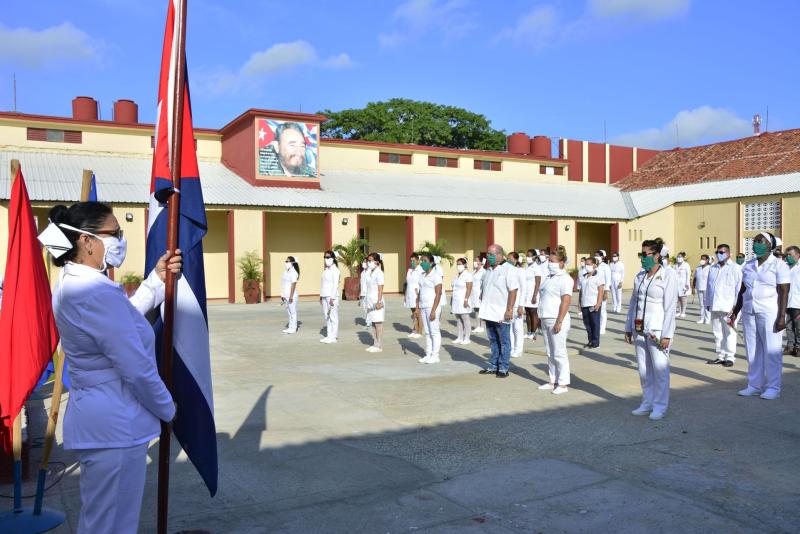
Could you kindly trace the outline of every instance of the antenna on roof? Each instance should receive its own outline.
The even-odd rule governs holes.
[[[767,104],[766,111],[765,132],[768,132],[769,130],[769,108]]]
[[[760,135],[761,117],[759,114],[755,114],[753,117],[752,121],[754,136],[756,136]]]
[[[676,140],[676,148],[679,148],[680,146],[679,133],[679,128],[677,123],[675,124]]]

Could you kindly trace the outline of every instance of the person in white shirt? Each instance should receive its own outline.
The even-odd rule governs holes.
[[[323,343],[336,343],[338,338],[339,310],[339,287],[341,275],[335,255],[333,251],[328,250],[324,254],[324,265],[321,282],[320,301],[326,326],[326,337],[319,340]]]
[[[422,337],[422,325],[419,316],[415,311],[418,299],[419,281],[422,274],[422,269],[419,264],[419,255],[415,252],[409,256],[409,268],[406,275],[406,281],[404,295],[405,296],[404,303],[406,307],[411,310],[412,320],[412,330],[408,337],[411,338],[417,338]]]
[[[444,285],[445,278],[445,274],[441,264],[442,257],[438,256],[433,256],[434,268],[442,278],[442,282]],[[440,301],[439,306],[441,308],[445,308],[447,299],[445,292],[443,288],[443,297]]]
[[[526,291],[524,296],[523,301],[527,322],[527,339],[536,340],[536,336],[539,329],[538,304],[539,290],[542,278],[542,266],[539,260],[539,251],[536,249],[527,250],[525,272],[525,287]]]
[[[368,270],[366,305],[368,311],[367,320],[374,328],[374,338],[373,345],[366,349],[367,352],[382,352],[383,326],[385,318],[385,303],[383,295],[385,280],[383,269],[382,255],[378,253],[371,253],[367,256]]]
[[[298,263],[293,256],[288,256],[284,262],[285,269],[281,279],[281,293],[282,303],[286,306],[288,317],[288,323],[287,328],[283,330],[283,333],[290,334],[296,333],[298,326],[297,303],[297,285],[300,273],[300,268]]]
[[[611,279],[612,309],[614,313],[620,313],[622,306],[622,290],[625,274],[625,270],[624,263],[619,260],[619,256],[616,252],[612,254],[612,260],[610,265],[611,275]]]
[[[565,268],[567,257],[566,249],[562,246],[558,246],[555,251],[550,254],[547,266],[548,272],[541,284],[539,303],[539,311],[545,348],[548,359],[548,381],[537,389],[548,390],[557,395],[567,393],[570,382],[570,370],[566,342],[571,323],[569,311],[574,282],[571,276],[566,272]]]
[[[612,285],[612,281],[611,270],[609,266],[605,261],[606,257],[606,252],[603,250],[597,250],[595,253],[595,262],[598,273],[602,275],[604,282],[604,289],[602,299],[600,322],[600,334],[603,335],[606,333],[607,319],[607,295]]]
[[[506,260],[505,253],[502,247],[496,243],[488,247],[487,262],[492,269],[484,276],[484,286],[479,317],[485,321],[487,334],[490,343],[491,357],[488,367],[480,371],[480,374],[493,374],[498,378],[507,378],[508,374],[511,350],[510,332],[519,285],[519,277],[512,263]]]
[[[470,296],[470,305],[473,311],[471,315],[472,319],[476,321],[476,325],[472,332],[477,333],[481,333],[485,331],[482,320],[478,317],[481,304],[483,280],[486,273],[484,266],[486,261],[484,257],[479,257],[473,261],[473,290]]]
[[[678,299],[676,315],[681,318],[685,318],[689,294],[691,296],[691,268],[685,260],[686,252],[681,252],[677,254],[675,270],[677,275],[678,293]]]
[[[711,323],[710,314],[705,305],[706,291],[708,283],[708,279],[711,268],[710,264],[710,259],[708,255],[702,254],[699,265],[695,270],[693,282],[693,287],[697,294],[700,316],[696,324],[707,324]]]
[[[600,341],[600,312],[602,305],[602,297],[604,289],[603,283],[604,283],[603,277],[595,269],[595,263],[593,258],[586,258],[585,273],[581,279],[579,299],[584,325],[586,329],[588,341],[584,348],[595,348],[599,347]]]
[[[783,353],[796,357],[800,354],[800,265],[800,249],[796,246],[791,246],[786,249],[786,261],[790,268],[790,288],[787,309],[788,322],[792,333],[792,342],[791,347],[787,337],[787,347]]]
[[[451,304],[451,311],[456,317],[458,328],[458,337],[454,342],[455,344],[470,345],[471,328],[470,315],[472,310],[469,301],[474,288],[473,277],[472,273],[467,268],[467,259],[462,257],[457,260],[456,265],[458,274],[452,283]]]
[[[425,356],[419,359],[420,363],[432,364],[439,363],[442,339],[440,327],[441,307],[439,303],[443,296],[443,280],[439,270],[435,266],[433,256],[428,253],[423,253],[420,257],[422,272],[419,282],[418,300],[415,311],[420,316],[424,329],[426,340],[426,347]]]
[[[158,374],[154,330],[144,315],[158,308],[164,302],[164,283],[167,269],[176,274],[180,272],[182,262],[179,250],[161,257],[134,295],[127,299],[122,287],[107,277],[107,267],[120,267],[126,256],[126,241],[111,208],[98,202],[81,202],[68,208],[60,204],[50,210],[49,219],[71,245],[69,250],[48,247],[56,265],[63,268],[53,292],[53,311],[67,362],[72,387],[63,424],[63,444],[65,449],[75,451],[80,467],[81,508],[77,524],[78,534],[111,533],[131,534],[137,532],[145,482],[148,444],[160,434],[160,421],[170,423],[176,416],[176,404]]]
[[[654,240],[647,240],[642,243],[641,261],[642,271],[636,276],[627,316],[625,331],[625,342],[634,344],[643,396],[640,406],[630,413],[637,416],[649,415],[650,420],[661,420],[666,414],[669,402],[669,351],[675,331],[675,310],[678,292],[675,269],[663,267],[661,255],[663,241],[658,238]]]
[[[586,274],[586,265],[587,257],[583,257],[579,259],[579,264],[577,276],[577,289],[580,290],[584,275]],[[546,263],[545,268],[546,270]]]
[[[365,258],[360,267],[360,300],[359,304],[361,307],[364,314],[365,325],[368,329],[371,325],[368,317],[367,302],[366,298],[367,294],[367,288],[369,276],[368,264]]]
[[[525,326],[524,322],[525,320],[524,297],[527,292],[526,287],[526,276],[524,268],[521,264],[519,253],[511,251],[508,255],[508,260],[514,265],[518,280],[519,287],[514,307],[514,311],[511,328],[511,358],[521,357],[524,347],[525,334],[524,330]]]
[[[780,396],[781,388],[782,358],[782,336],[786,326],[786,313],[791,275],[787,264],[775,257],[772,253],[776,246],[775,236],[768,232],[762,232],[753,239],[753,251],[756,257],[745,264],[742,275],[742,287],[731,316],[734,321],[741,311],[744,331],[745,345],[748,361],[748,386],[737,393],[741,396],[759,396],[763,399],[774,400]]]
[[[709,364],[720,364],[726,367],[734,366],[737,343],[736,322],[729,322],[729,316],[735,305],[742,284],[742,269],[730,256],[730,247],[726,244],[720,244],[716,250],[717,263],[708,268],[708,272],[704,300],[704,306],[710,317],[716,348],[716,358],[707,362]]]

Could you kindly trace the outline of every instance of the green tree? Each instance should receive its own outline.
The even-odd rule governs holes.
[[[364,109],[347,109],[339,111],[324,110],[319,112],[329,118],[322,124],[321,131],[322,137],[350,139],[454,148],[459,149],[505,150],[506,136],[505,131],[492,129],[490,122],[485,116],[468,111],[462,108],[406,99],[396,98],[386,101],[368,103]]]
[[[366,250],[368,246],[368,241],[354,236],[349,242],[343,245],[339,243],[333,247],[333,251],[337,254],[338,261],[341,265],[346,266],[349,270],[351,277],[358,277],[358,266],[366,259]]]
[[[455,258],[447,252],[447,240],[441,239],[435,243],[425,240],[420,247],[420,252],[429,253],[435,256],[439,256],[443,261],[447,261],[449,265],[453,265]]]

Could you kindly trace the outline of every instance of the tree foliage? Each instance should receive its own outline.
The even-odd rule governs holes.
[[[338,258],[338,262],[349,269],[351,278],[358,276],[358,267],[366,258],[366,250],[368,246],[368,241],[354,236],[350,241],[343,245],[339,243],[332,248]]]
[[[447,261],[451,267],[456,259],[451,254],[447,252],[447,241],[443,239],[439,239],[436,243],[427,240],[422,243],[420,247],[420,253],[429,253],[435,256],[439,256],[443,261]]]
[[[347,109],[335,112],[330,110],[320,111],[329,118],[321,127],[322,137],[350,139],[454,148],[461,149],[505,150],[506,135],[504,131],[493,129],[489,121],[485,116],[468,111],[462,108],[406,99],[396,98],[386,101],[368,103],[364,109]]]

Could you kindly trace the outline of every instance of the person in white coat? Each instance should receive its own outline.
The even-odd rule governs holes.
[[[416,311],[422,321],[426,338],[425,356],[419,359],[419,363],[434,364],[440,361],[440,351],[442,339],[440,327],[440,320],[442,308],[439,301],[443,298],[443,281],[440,271],[436,269],[433,256],[424,252],[420,257],[423,273],[420,279],[420,286]]]
[[[471,327],[470,316],[472,309],[469,303],[471,295],[474,289],[473,276],[471,272],[467,269],[467,259],[462,257],[458,259],[456,263],[457,275],[452,282],[451,303],[451,311],[456,317],[458,329],[458,336],[454,344],[470,345]]]
[[[443,267],[441,265],[442,258],[439,256],[433,256],[434,268],[439,274],[442,278],[443,285],[445,280],[445,275]],[[447,299],[443,288],[443,298],[441,299],[439,304],[440,308],[445,308]]]
[[[731,313],[731,320],[735,320],[741,311],[748,365],[748,386],[737,393],[741,396],[759,396],[767,401],[779,398],[781,391],[782,355],[782,338],[786,325],[786,313],[791,275],[787,264],[775,257],[772,253],[776,246],[775,236],[768,232],[762,232],[753,239],[753,251],[756,257],[745,264],[742,275],[742,284],[736,305]]]
[[[160,434],[160,421],[171,422],[176,414],[176,407],[157,370],[154,331],[144,315],[160,306],[164,299],[164,282],[167,269],[177,274],[181,267],[180,251],[162,256],[134,295],[128,300],[122,287],[107,277],[107,267],[120,267],[125,258],[126,244],[117,220],[108,206],[97,202],[82,202],[69,207],[57,205],[49,213],[51,225],[59,229],[72,246],[69,250],[49,248],[56,266],[64,266],[53,292],[53,309],[72,385],[63,425],[64,449],[75,451],[80,467],[81,508],[76,529],[79,534],[113,533],[130,534],[137,532],[145,482],[148,443]]]
[[[544,266],[540,264],[539,257],[539,251],[536,249],[527,250],[525,270],[525,293],[523,299],[523,303],[526,316],[527,326],[527,333],[525,337],[532,340],[536,340],[537,333],[540,327],[538,312],[538,307],[539,289],[543,275],[542,270]]]
[[[614,313],[621,313],[622,307],[622,291],[625,275],[625,267],[623,262],[619,259],[619,255],[615,251],[612,255],[610,267],[611,273],[611,279],[612,309]]]
[[[338,338],[339,314],[339,306],[340,298],[339,291],[341,275],[335,255],[333,251],[328,250],[324,254],[324,262],[321,280],[320,300],[326,327],[326,336],[319,341],[322,343],[336,343]]]
[[[415,312],[418,298],[419,282],[423,270],[419,264],[419,255],[415,252],[409,256],[409,268],[406,274],[406,280],[404,294],[404,306],[411,311],[412,323],[412,330],[407,337],[411,338],[417,338],[422,337],[422,325],[418,314]]]
[[[558,246],[555,252],[550,254],[547,266],[548,272],[541,285],[539,303],[539,312],[546,353],[548,358],[548,381],[537,389],[548,390],[557,395],[567,393],[570,382],[570,370],[566,342],[571,324],[569,310],[574,282],[571,276],[566,272],[565,267],[567,259],[566,249],[562,246]]]
[[[790,268],[790,289],[787,307],[787,315],[788,321],[792,334],[791,341],[787,338],[787,346],[783,353],[796,357],[800,354],[800,249],[796,246],[789,246],[786,250],[786,260],[787,264]]]
[[[297,284],[299,280],[300,270],[299,264],[293,256],[288,256],[285,261],[284,266],[284,272],[281,278],[281,294],[282,304],[286,306],[288,318],[288,323],[287,328],[283,330],[283,333],[290,334],[296,333],[298,326],[297,301]]]
[[[691,269],[685,259],[685,252],[679,252],[676,258],[675,269],[677,278],[678,296],[678,300],[676,310],[676,316],[685,319],[688,301],[688,298],[691,294]]]
[[[702,254],[699,266],[695,269],[693,281],[693,287],[696,293],[698,301],[700,316],[696,324],[710,324],[711,320],[710,313],[705,306],[706,292],[709,274],[711,269],[710,263],[710,259],[708,255]]]
[[[370,253],[367,258],[368,270],[366,304],[368,313],[366,321],[374,327],[374,338],[373,345],[366,349],[367,352],[382,352],[382,344],[384,328],[385,312],[385,303],[383,295],[385,280],[383,269],[382,255],[378,253]]]
[[[708,268],[708,273],[704,298],[704,306],[709,315],[715,342],[716,359],[708,360],[707,364],[719,364],[729,368],[734,365],[737,345],[737,326],[735,322],[729,322],[729,317],[736,303],[741,286],[742,278],[742,268],[730,257],[730,247],[726,244],[720,244],[716,250],[717,263]]]
[[[612,285],[612,277],[611,270],[606,260],[606,251],[602,250],[597,250],[595,253],[595,258],[597,273],[603,276],[603,284],[604,288],[601,301],[600,322],[600,335],[604,335],[606,332],[607,320],[607,306],[608,294]]]
[[[360,278],[360,287],[359,304],[362,309],[364,315],[365,325],[368,329],[371,325],[368,317],[367,302],[366,298],[367,296],[367,288],[369,276],[368,265],[367,260],[365,259],[361,262],[359,278]]]
[[[479,317],[483,287],[483,281],[486,274],[485,263],[486,261],[484,257],[479,257],[473,261],[473,290],[470,299],[470,305],[473,311],[470,317],[475,321],[475,325],[472,331],[475,333],[481,333],[485,331],[482,320]]]
[[[661,261],[662,239],[647,240],[642,243],[641,259],[642,271],[636,276],[626,321],[625,336],[626,343],[634,343],[643,397],[640,406],[630,413],[637,416],[649,415],[650,420],[661,420],[666,414],[669,402],[669,352],[675,331],[675,310],[678,292],[675,270],[664,266]]]
[[[525,270],[520,261],[520,255],[516,252],[509,252],[508,257],[515,269],[515,274],[517,275],[519,288],[517,292],[511,329],[511,358],[517,358],[521,356],[524,348],[525,330],[525,316],[524,299],[527,292],[526,287],[526,275]]]
[[[498,378],[507,378],[509,374],[509,365],[511,350],[510,328],[514,313],[514,308],[519,288],[519,278],[512,263],[506,260],[505,253],[502,247],[497,244],[491,244],[487,250],[487,263],[491,269],[484,278],[483,287],[482,305],[479,317],[485,321],[487,334],[490,344],[491,358],[487,367],[478,372],[484,375],[494,375]]]

